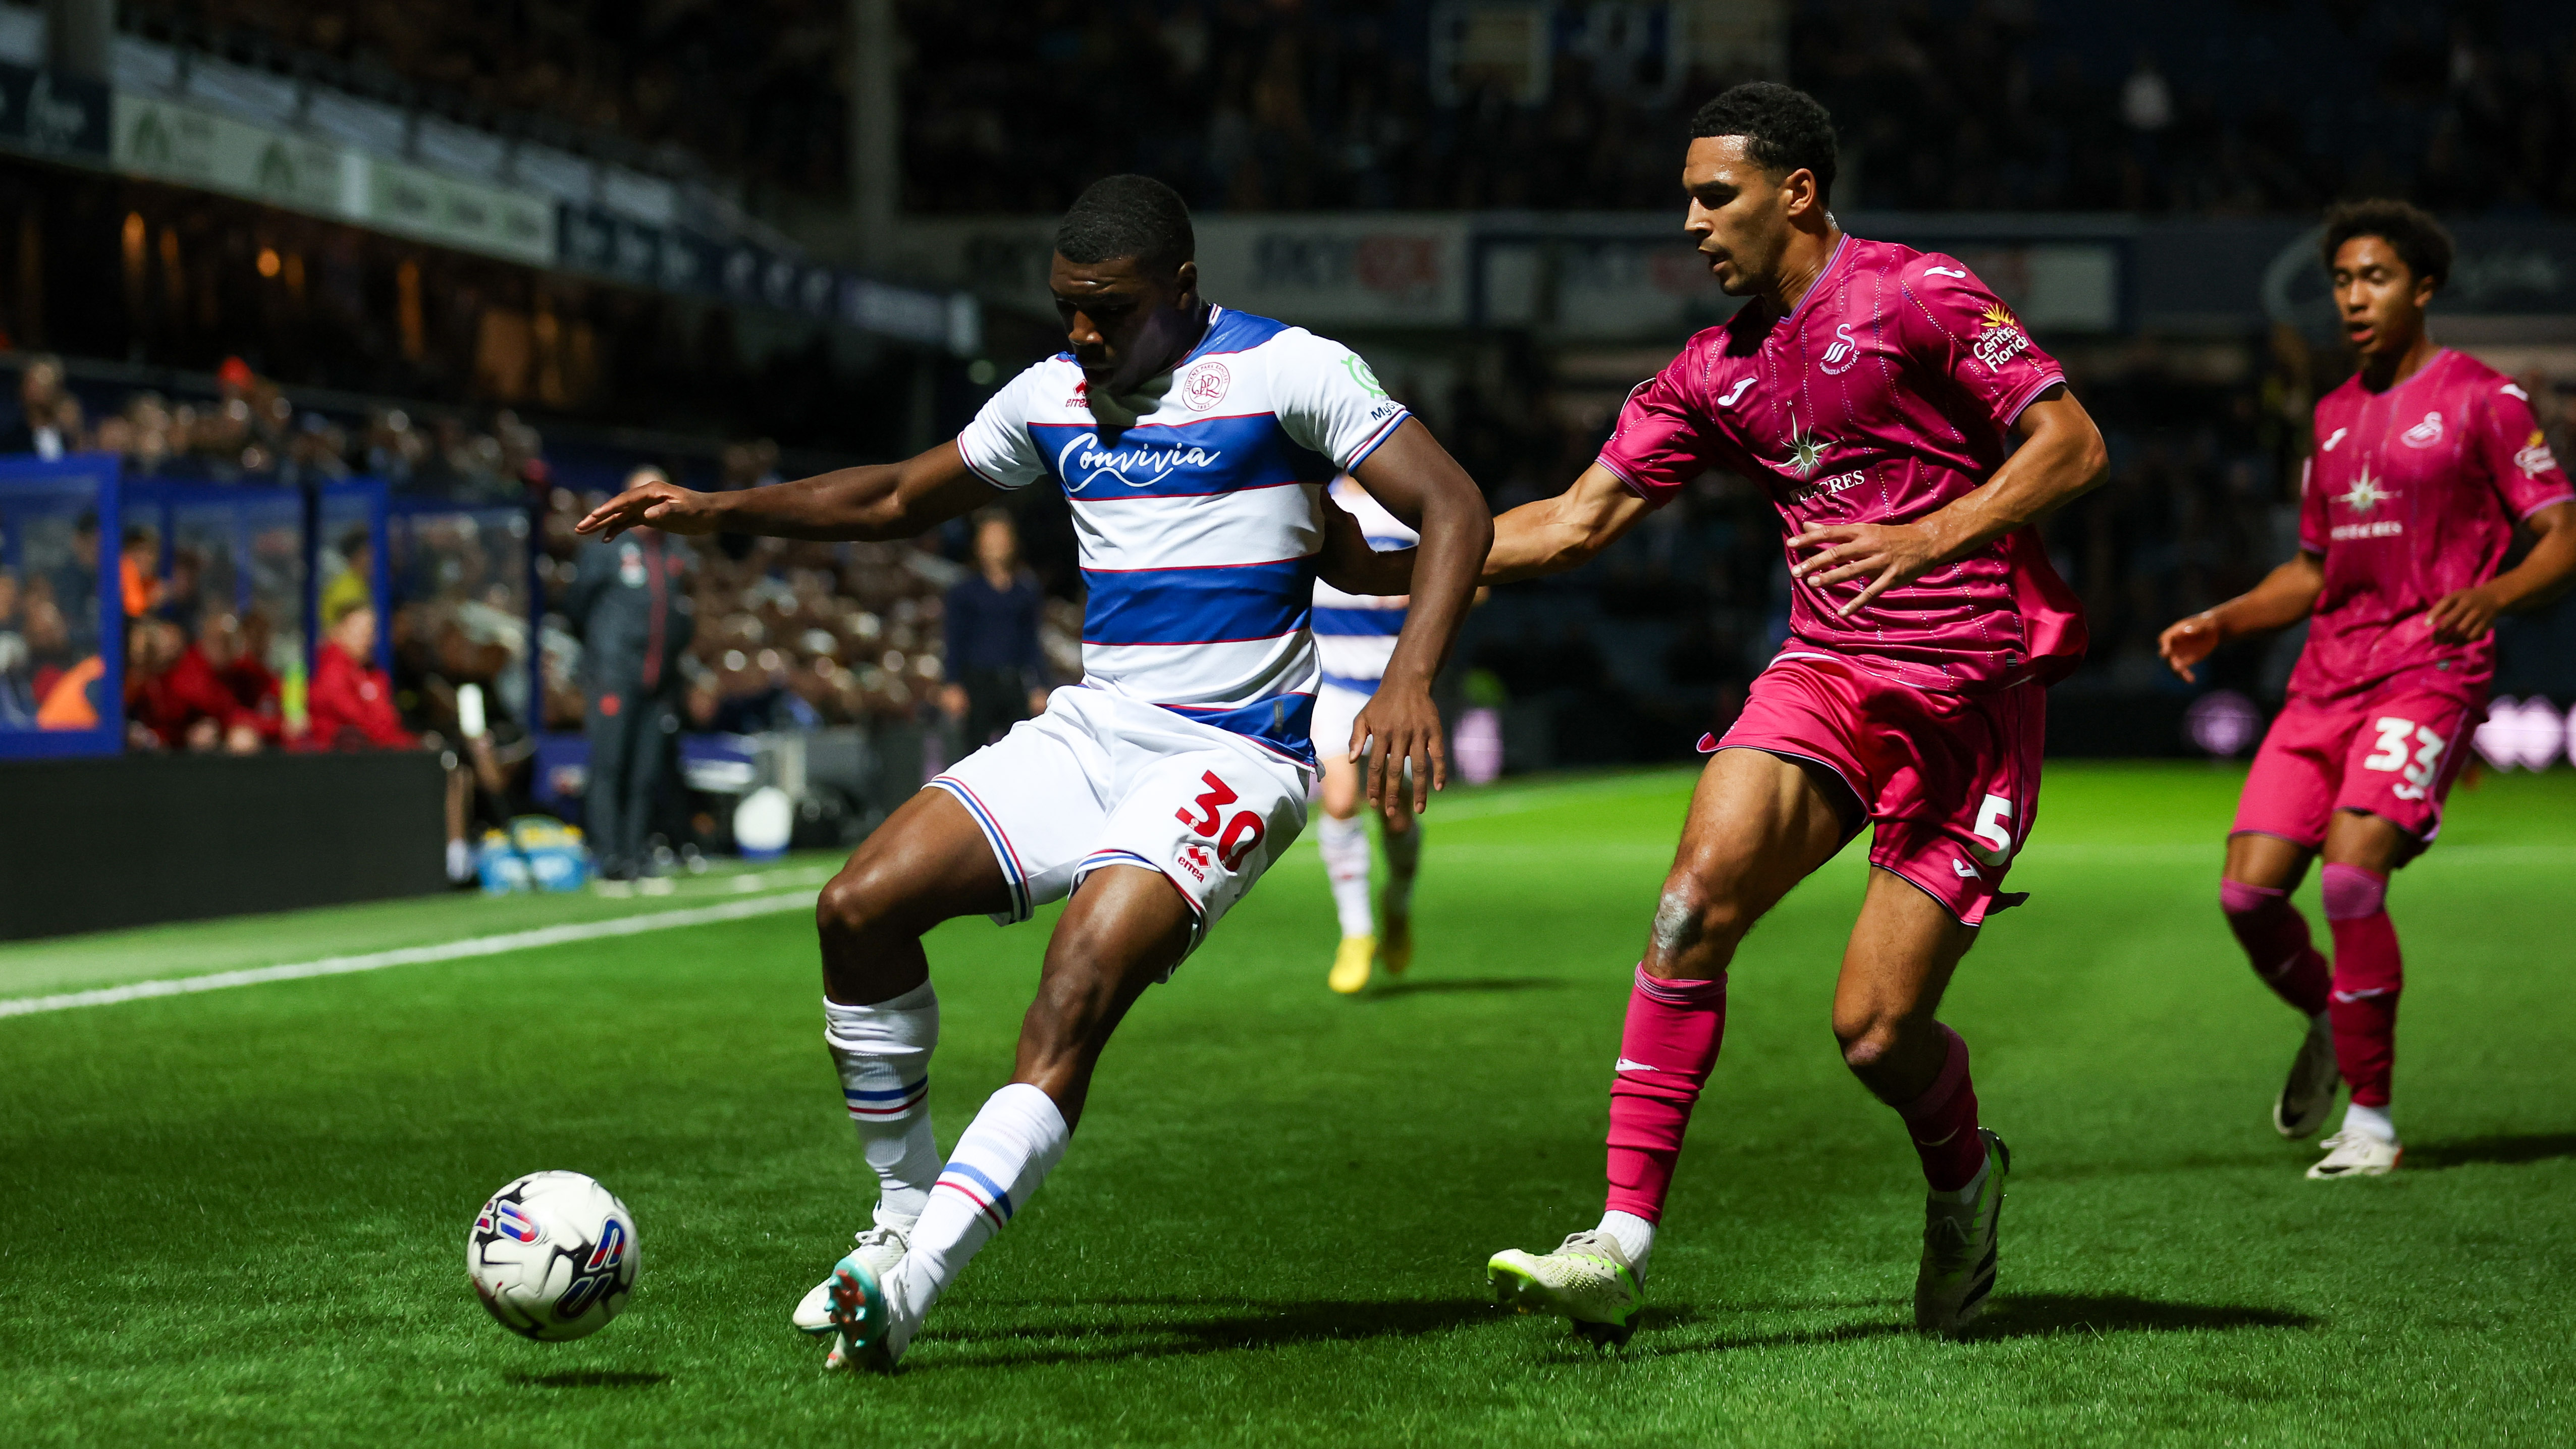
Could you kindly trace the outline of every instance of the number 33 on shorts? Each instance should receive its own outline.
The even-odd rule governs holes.
[[[2362,761],[2364,768],[2375,771],[2402,771],[2403,781],[2391,787],[2392,793],[2403,800],[2416,801],[2424,800],[2437,778],[2439,762],[2448,744],[2438,733],[2409,719],[2388,716],[2372,721],[2378,733],[2375,751]]]

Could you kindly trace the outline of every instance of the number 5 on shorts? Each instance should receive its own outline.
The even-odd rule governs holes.
[[[2012,802],[2008,798],[1994,794],[1986,794],[1972,830],[1972,835],[1991,846],[1990,850],[1982,853],[1985,864],[1999,868],[2007,861],[2015,845],[2010,824],[2014,811]]]

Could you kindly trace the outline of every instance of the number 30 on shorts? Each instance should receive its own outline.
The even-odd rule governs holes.
[[[1216,841],[1219,856],[1228,871],[1238,870],[1242,858],[1258,845],[1266,829],[1259,815],[1249,810],[1238,811],[1220,827],[1223,807],[1234,803],[1241,797],[1211,771],[1203,773],[1202,782],[1209,788],[1193,802],[1204,818],[1195,817],[1191,809],[1178,810],[1176,819],[1199,835]]]
[[[2403,782],[2391,788],[2398,798],[2414,801],[2424,799],[2436,777],[2439,763],[2448,741],[2430,729],[2405,718],[2381,717],[2373,722],[2379,734],[2374,752],[2363,761],[2364,768],[2375,771],[2403,771]]]

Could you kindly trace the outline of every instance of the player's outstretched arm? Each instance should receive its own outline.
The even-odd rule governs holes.
[[[1822,588],[1864,576],[1871,580],[1859,594],[1836,607],[1837,615],[1848,616],[1880,594],[1953,561],[2045,516],[2098,483],[2106,470],[2107,452],[2099,431],[2080,404],[2060,386],[2054,386],[2023,410],[2011,428],[2022,444],[1984,485],[1911,524],[1830,525],[1808,529],[1787,540],[1792,548],[1815,547],[1820,551],[1794,566],[1792,575]]]
[[[700,493],[657,479],[634,485],[592,511],[577,526],[577,531],[608,539],[639,525],[679,534],[733,533],[824,541],[905,539],[992,501],[996,489],[968,467],[953,440],[903,462],[843,469],[805,479],[732,492]]]
[[[1410,573],[1408,613],[1380,685],[1355,722],[1350,747],[1356,761],[1365,740],[1368,798],[1382,809],[1395,804],[1405,763],[1412,765],[1414,811],[1427,809],[1429,791],[1446,786],[1445,736],[1429,689],[1454,645],[1477,586],[1478,574],[1493,538],[1493,519],[1473,480],[1417,420],[1408,419],[1354,470],[1353,476],[1372,497],[1421,535]]]
[[[2159,653],[2181,679],[2196,682],[2195,667],[2223,642],[2283,628],[2308,617],[2323,587],[2322,560],[2318,555],[2303,551],[2274,570],[2248,592],[2170,625],[2159,637]]]
[[[1596,463],[1585,471],[1565,493],[1514,508],[1494,519],[1494,541],[1482,568],[1483,583],[1498,584],[1569,570],[1587,562],[1630,529],[1652,506],[1610,470]]]
[[[2538,539],[2521,564],[2485,584],[2456,591],[2436,601],[2427,612],[2427,620],[2438,640],[2459,644],[2483,637],[2501,614],[2524,611],[2554,599],[2576,575],[2576,503],[2557,503],[2535,512],[2528,521]]]

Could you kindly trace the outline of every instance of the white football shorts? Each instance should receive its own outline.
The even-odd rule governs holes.
[[[1091,871],[1112,864],[1158,870],[1183,894],[1197,917],[1191,948],[1295,840],[1304,827],[1314,770],[1241,737],[1155,706],[1086,686],[1055,689],[1045,710],[929,782],[959,800],[982,828],[1011,890],[1012,907],[991,917],[1004,926],[1030,917],[1038,906],[1062,899]]]

